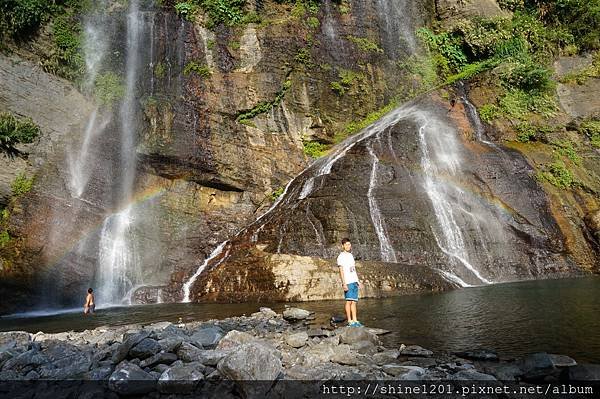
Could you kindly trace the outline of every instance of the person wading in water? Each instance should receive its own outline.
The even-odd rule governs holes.
[[[92,288],[88,288],[86,299],[84,306],[84,314],[93,314],[95,311],[95,302],[94,298],[93,289]]]

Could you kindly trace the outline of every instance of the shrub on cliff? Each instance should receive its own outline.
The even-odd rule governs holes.
[[[16,39],[21,39],[26,38],[37,32],[41,25],[48,16],[50,10],[48,1],[44,0],[0,0],[0,31],[5,34],[9,35]]]
[[[0,152],[12,157],[23,154],[15,146],[21,143],[32,143],[38,136],[40,132],[40,128],[29,118],[25,119],[18,118],[9,113],[2,113],[0,116]]]

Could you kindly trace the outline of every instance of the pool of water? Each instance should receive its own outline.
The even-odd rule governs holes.
[[[457,351],[476,348],[496,349],[503,357],[517,356],[539,351],[569,355],[580,362],[600,363],[600,277],[530,281],[471,288],[436,294],[415,295],[384,299],[363,299],[358,304],[359,319],[368,326],[393,331],[384,338],[385,345],[417,344],[435,351]],[[105,325],[119,325],[135,323],[150,323],[164,320],[174,322],[222,318],[253,313],[261,306],[268,306],[282,312],[286,303],[243,303],[239,304],[162,304],[99,309],[94,316],[83,316],[80,308],[55,314],[39,312],[0,317],[0,331],[15,330],[57,332],[72,330],[79,331]],[[343,314],[343,300],[298,303],[294,305],[316,312],[315,324],[326,323],[332,314]]]

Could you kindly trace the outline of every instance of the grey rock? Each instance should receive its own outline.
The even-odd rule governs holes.
[[[330,361],[336,363],[344,365],[355,365],[359,364],[359,361],[357,353],[351,350],[350,345],[343,344],[336,347],[335,352],[330,358]]]
[[[372,334],[379,335],[384,335],[390,333],[391,331],[383,329],[367,327],[364,327],[365,330]]]
[[[322,342],[316,345],[311,346],[303,351],[304,359],[303,365],[307,367],[312,367],[324,363],[329,362],[336,353],[337,346]]]
[[[577,363],[575,360],[568,356],[555,354],[549,354],[549,356],[552,362],[555,367],[569,367],[577,365]]]
[[[201,350],[196,358],[196,360],[205,365],[210,366],[216,366],[220,360],[232,352],[232,350],[222,350],[216,349],[214,350]]]
[[[475,370],[462,370],[450,376],[451,379],[456,380],[467,380],[488,381],[495,381],[497,378],[492,375],[482,373]]]
[[[31,370],[48,362],[47,357],[39,351],[32,349],[7,360],[2,367],[2,371],[6,371],[11,370],[16,372],[25,374]]]
[[[211,348],[215,347],[224,336],[223,330],[219,327],[207,327],[195,331],[191,336],[190,340],[198,346],[202,348]]]
[[[97,381],[101,381],[106,380],[110,377],[114,370],[113,366],[102,366],[91,370],[84,374],[83,379],[88,380]]]
[[[144,359],[154,355],[161,350],[161,347],[156,340],[149,338],[144,338],[138,343],[132,347],[129,351],[129,356],[135,358]]]
[[[155,371],[161,374],[163,373],[171,367],[175,367],[164,364],[156,364],[158,365],[154,366],[153,371]],[[182,361],[177,364],[179,366],[183,365]]]
[[[8,348],[15,347],[27,347],[31,341],[31,334],[23,331],[13,331],[9,332],[0,332],[0,348],[4,347]]]
[[[554,374],[556,370],[551,358],[546,352],[540,352],[529,355],[523,358],[519,363],[519,367],[521,368],[522,372],[521,376],[527,380],[536,380]]]
[[[402,365],[407,365],[417,366],[425,368],[431,367],[436,365],[437,364],[437,360],[433,358],[420,358],[416,357],[409,360],[399,363]]]
[[[57,354],[53,354],[49,357],[53,360],[39,367],[40,376],[45,379],[57,379],[61,380],[70,379],[78,379],[83,377],[90,369],[92,364],[91,357],[91,353],[80,351],[65,351],[60,359]],[[65,349],[64,345],[61,349]]]
[[[352,349],[356,351],[361,354],[368,355],[372,355],[376,353],[377,353],[377,346],[370,341],[358,341],[360,342],[356,342],[351,345]]]
[[[284,319],[292,321],[296,321],[303,320],[307,319],[311,314],[312,313],[308,311],[303,309],[292,307],[284,310],[283,315]]]
[[[201,380],[205,378],[202,372],[203,366],[196,362],[172,367],[163,372],[158,380],[158,391],[162,393],[175,394],[182,393],[189,393],[193,391]]]
[[[405,376],[404,379],[410,380],[414,379],[418,379],[425,373],[425,369],[415,366],[403,366],[396,364],[388,364],[382,366],[382,370],[386,373],[395,377]]]
[[[352,344],[357,343],[363,341],[369,341],[375,345],[379,344],[379,340],[376,335],[369,332],[365,328],[348,327],[344,327],[339,335],[341,343]]]
[[[155,378],[132,363],[124,362],[118,365],[116,370],[112,374],[109,379],[108,384],[109,389],[121,395],[140,395],[148,393],[156,389],[156,382]]]
[[[238,386],[248,397],[263,396],[273,384],[269,382],[276,379],[283,370],[278,351],[271,347],[259,342],[252,342],[243,345],[233,352],[222,359],[218,364],[217,369],[221,375],[236,382]]]
[[[118,346],[116,350],[113,354],[112,359],[113,363],[116,364],[120,362],[125,359],[131,348],[138,343],[149,336],[149,332],[144,330],[140,332],[129,336]]]
[[[433,353],[433,352],[429,350],[425,349],[420,346],[416,345],[409,345],[400,350],[400,354],[404,356],[432,357]]]
[[[563,376],[570,381],[596,381],[600,380],[600,365],[596,364],[580,364],[564,369],[561,376]]]
[[[219,342],[216,348],[225,350],[229,349],[233,349],[241,345],[255,341],[256,341],[256,338],[248,333],[235,330],[232,330],[227,333]]]
[[[311,328],[307,330],[307,334],[309,338],[318,337],[329,337],[333,335],[331,331],[320,328]]]
[[[182,338],[178,337],[167,337],[157,341],[160,346],[162,351],[175,353],[183,342],[184,341]]]
[[[260,313],[264,316],[268,318],[273,318],[277,317],[277,313],[270,308],[266,307],[261,307],[259,310]]]
[[[164,364],[168,365],[174,363],[178,358],[176,354],[164,352],[160,352],[150,357],[145,359],[140,362],[140,367],[143,368],[149,367],[151,368],[159,364]]]
[[[178,348],[177,353],[178,358],[187,363],[195,361],[199,358],[198,357],[202,350],[184,341]]]
[[[25,375],[25,379],[28,380],[36,380],[40,378],[40,374],[33,370],[32,370]]]
[[[307,341],[309,336],[308,336],[307,332],[304,331],[296,333],[286,336],[285,341],[288,345],[295,348],[299,348],[305,345]]]
[[[494,375],[498,380],[509,381],[515,381],[522,373],[521,369],[517,365],[513,364],[504,364],[492,365],[484,367],[483,371],[488,374]]]
[[[497,361],[498,357],[497,352],[489,350],[483,349],[478,349],[474,350],[454,353],[459,357],[467,359],[479,360],[490,361]]]
[[[397,362],[400,352],[397,350],[393,349],[391,350],[387,350],[383,352],[377,353],[375,353],[372,357],[373,361],[378,365],[390,364],[393,363]]]

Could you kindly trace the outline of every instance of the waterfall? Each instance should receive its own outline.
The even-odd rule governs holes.
[[[101,134],[110,122],[110,115],[99,116],[100,111],[97,106],[89,116],[83,135],[80,148],[76,149],[72,145],[68,147],[67,160],[70,180],[69,185],[70,192],[72,197],[81,199],[90,177],[90,148],[93,140]],[[83,47],[86,71],[82,89],[87,93],[91,93],[108,49],[108,36],[104,29],[106,18],[100,13],[94,12],[84,18],[84,30]],[[105,8],[105,2],[101,1],[99,5],[100,10]]]
[[[457,187],[446,184],[438,180],[443,176],[455,176],[459,170],[460,159],[456,144],[452,135],[452,130],[440,124],[429,115],[423,114],[418,117],[421,122],[419,129],[419,142],[422,155],[421,164],[424,174],[424,181],[425,189],[434,209],[435,214],[442,236],[433,231],[439,248],[447,255],[453,268],[462,265],[472,273],[481,282],[487,284],[493,283],[482,276],[476,268],[470,262],[462,231],[457,218],[457,213],[462,212],[460,200],[466,194]],[[446,271],[444,275],[449,276],[452,281],[458,282],[463,286],[469,285],[454,272]]]
[[[84,137],[79,151],[75,151],[71,147],[67,153],[67,157],[70,180],[69,187],[72,197],[81,199],[87,185],[90,175],[89,154],[93,140],[97,137],[105,130],[110,121],[110,116],[100,117],[100,122],[98,114],[100,112],[97,106],[92,112],[88,120],[84,133]]]
[[[141,277],[141,270],[132,269],[131,265],[136,265],[136,252],[132,250],[128,237],[132,234],[131,228],[133,220],[130,206],[123,211],[112,215],[105,219],[101,233],[98,258],[99,265],[99,275],[97,279],[97,302],[103,306],[108,305],[118,305],[128,300],[128,293],[132,292],[134,287],[138,285],[136,283]]]
[[[377,177],[379,161],[373,150],[371,143],[366,146],[373,161],[370,176],[368,193],[367,194],[371,218],[380,244],[381,260],[387,262],[397,262],[396,254],[389,240],[381,213],[374,196],[374,191],[377,185]]]
[[[141,70],[140,54],[143,49],[142,34],[145,30],[145,23],[144,14],[140,12],[138,0],[130,0],[127,18],[126,65],[125,78],[125,95],[121,102],[119,110],[120,127],[120,150],[119,167],[120,171],[115,200],[115,208],[123,210],[109,216],[105,219],[99,243],[97,272],[98,296],[100,304],[117,304],[130,302],[129,296],[133,293],[133,289],[140,284],[143,278],[135,247],[133,227],[136,219],[135,208],[131,206],[136,170],[136,140],[138,129],[136,122],[138,92],[136,88]]]
[[[182,302],[186,303],[191,301],[190,294],[191,288],[195,282],[197,278],[212,260],[217,257],[221,255],[225,246],[230,241],[226,241],[217,246],[213,251],[204,261],[198,268],[194,274],[183,284],[183,298]],[[215,267],[226,259],[228,255],[227,251],[220,261]]]

